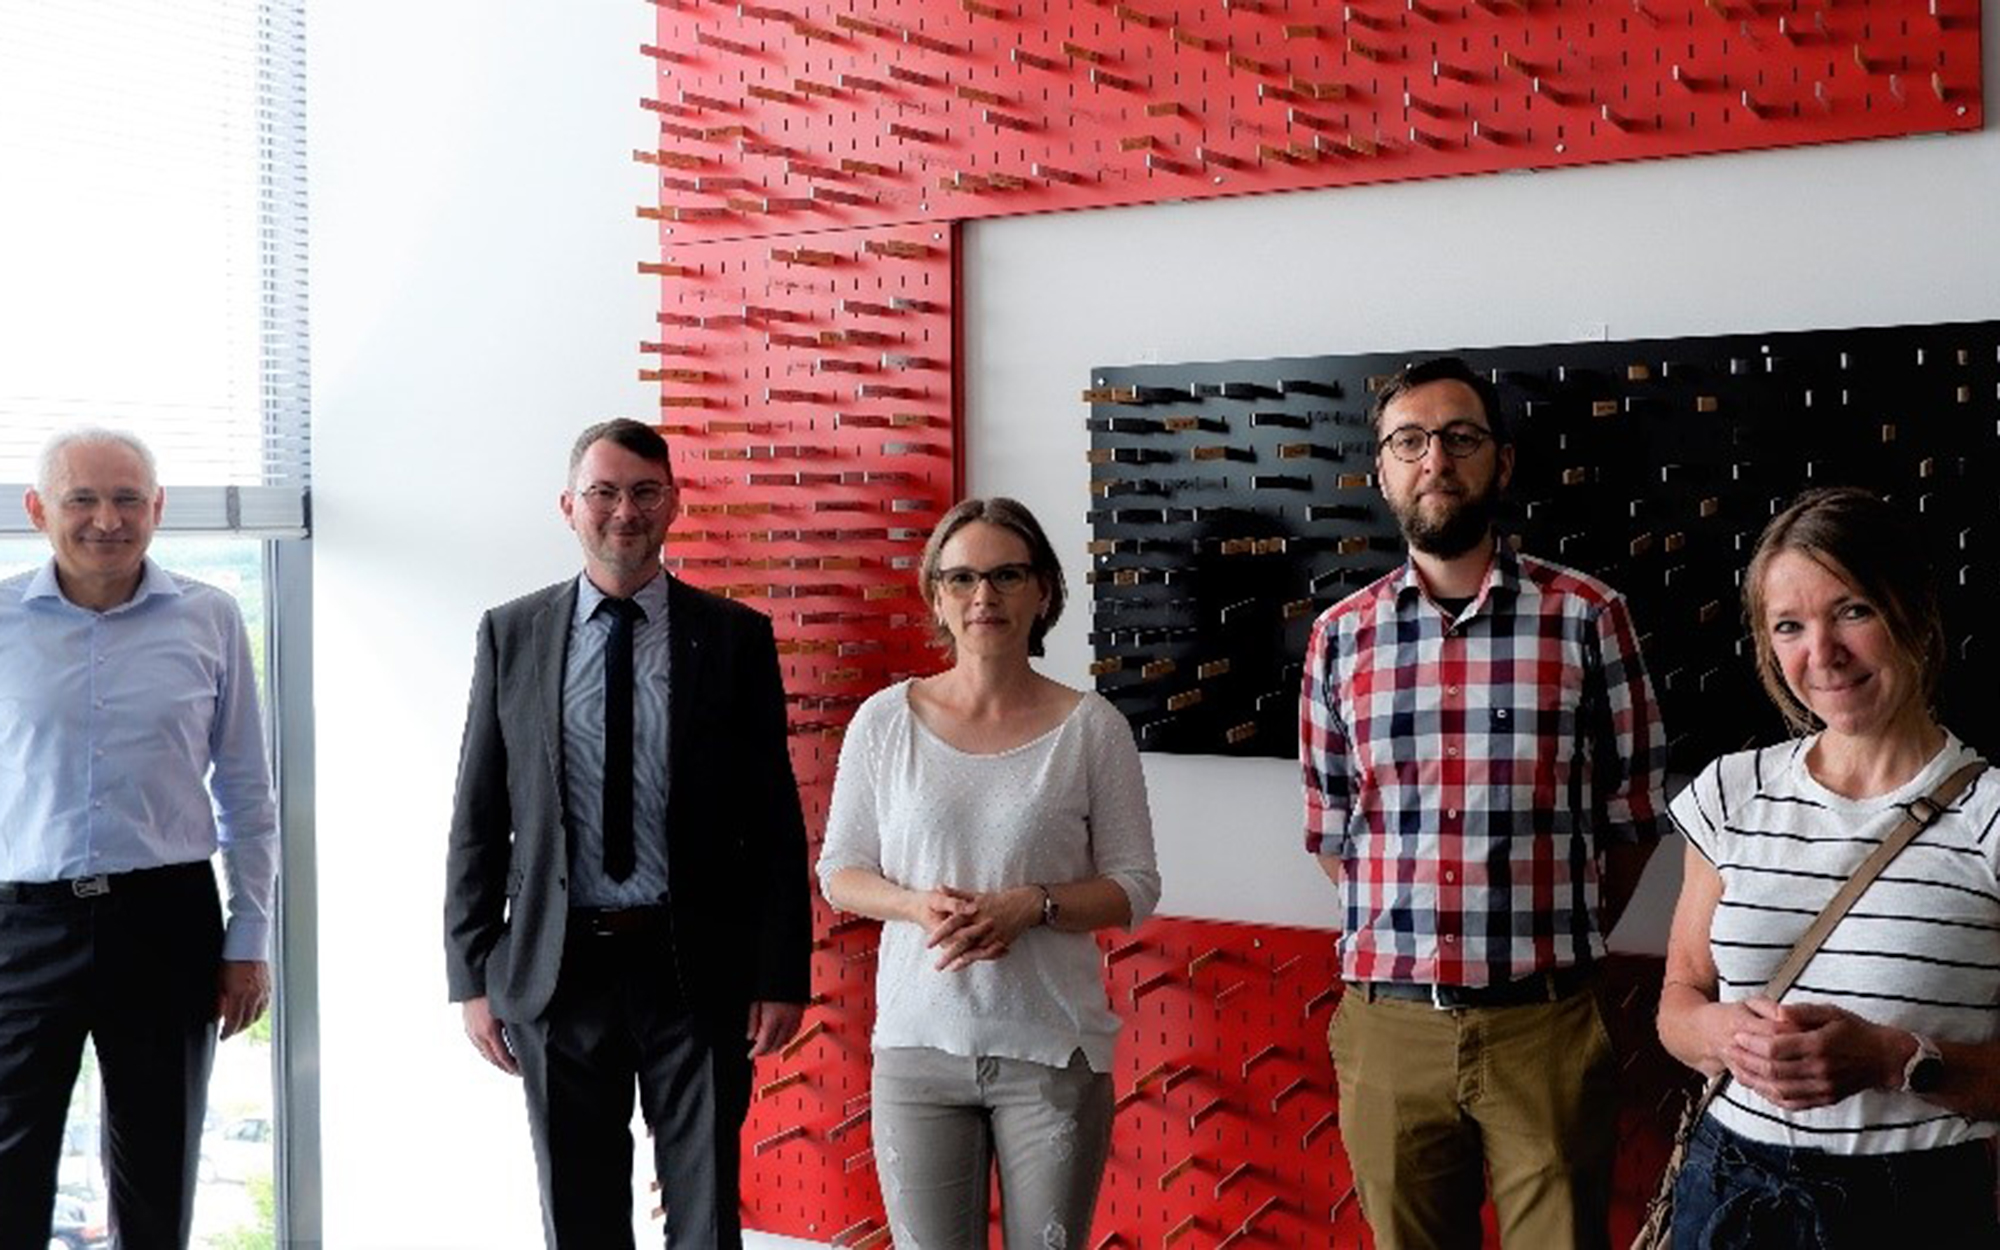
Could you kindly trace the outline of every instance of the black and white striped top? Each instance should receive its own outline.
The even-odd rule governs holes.
[[[2000,1035],[2000,775],[1982,774],[1949,812],[1898,856],[1837,926],[1783,1001],[1835,1004],[1872,1021],[1961,1042],[1984,1041]],[[1829,898],[1902,818],[1907,805],[1979,755],[1948,734],[1946,745],[1917,776],[1894,792],[1859,801],[1821,787],[1804,765],[1813,737],[1716,759],[1671,802],[1671,814],[1686,837],[1720,872],[1724,889],[1709,931],[1722,1002],[1753,997]],[[1915,1096],[1888,1090],[1868,1090],[1828,1107],[1788,1112],[1732,1082],[1712,1112],[1726,1128],[1758,1141],[1846,1154],[1875,1154],[1934,1148],[1994,1134],[1998,1125],[1966,1119]]]

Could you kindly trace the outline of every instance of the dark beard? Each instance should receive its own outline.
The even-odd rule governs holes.
[[[1407,510],[1391,505],[1405,539],[1411,549],[1444,559],[1454,558],[1470,551],[1488,541],[1492,524],[1498,510],[1498,492],[1490,489],[1481,495],[1458,497],[1455,506],[1435,520],[1426,517],[1422,510],[1422,499],[1415,500]]]

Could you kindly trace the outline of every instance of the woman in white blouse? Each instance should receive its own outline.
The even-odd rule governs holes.
[[[953,660],[949,670],[882,690],[859,709],[844,739],[818,875],[833,906],[884,921],[878,961],[872,1111],[876,1163],[895,1241],[914,1250],[986,1247],[991,1171],[1000,1170],[1005,1247],[1085,1247],[1109,1145],[1113,1107],[1110,1071],[1119,1021],[1107,1002],[1094,930],[1143,922],[1160,894],[1143,778],[1129,725],[1107,701],[1041,676],[1030,666],[1063,606],[1064,582],[1056,556],[1034,516],[1014,500],[968,499],[945,514],[926,545],[920,573],[922,591]]]
[[[1856,487],[1809,491],[1767,525],[1744,579],[1745,606],[1764,687],[1801,737],[1713,761],[1670,806],[1688,842],[1683,885],[1672,927],[1657,1026],[1667,1050],[1705,1075],[1733,1074],[1695,1133],[1676,1184],[1672,1241],[1677,1250],[1806,1245],[1838,1250],[1903,1244],[1933,1248],[1999,1246],[1991,1147],[2000,1108],[2000,787],[1987,772],[1896,858],[1837,925],[1781,1003],[1762,996],[1763,984],[1826,902],[1917,801],[1979,755],[1936,721],[1932,709],[1947,648],[1923,535],[1907,514]]]

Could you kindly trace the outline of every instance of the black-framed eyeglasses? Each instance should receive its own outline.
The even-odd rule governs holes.
[[[1413,424],[1401,426],[1378,442],[1378,450],[1384,450],[1401,462],[1416,463],[1427,455],[1431,439],[1436,438],[1449,456],[1455,459],[1462,459],[1475,455],[1494,437],[1491,431],[1469,422],[1455,422],[1434,430]]]
[[[1012,595],[1025,589],[1036,575],[1033,566],[1025,563],[1006,563],[987,570],[979,570],[963,566],[944,569],[937,574],[937,584],[948,594],[955,598],[963,599],[972,597],[982,581],[989,582],[1001,595]]]
[[[616,511],[620,497],[627,498],[638,511],[649,515],[656,513],[665,506],[674,490],[670,485],[657,482],[642,482],[626,488],[621,488],[605,484],[594,484],[576,492],[576,496],[593,515],[608,515]]]

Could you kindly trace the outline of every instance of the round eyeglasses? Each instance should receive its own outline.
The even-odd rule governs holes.
[[[605,484],[594,484],[575,493],[593,515],[609,515],[616,510],[621,497],[630,501],[636,510],[648,515],[656,513],[665,506],[672,494],[672,486],[657,482],[642,482],[623,489]]]
[[[984,571],[966,567],[955,567],[942,570],[937,574],[937,584],[948,594],[955,598],[964,599],[972,597],[982,581],[988,582],[1002,595],[1016,594],[1026,588],[1034,577],[1034,567],[1025,563],[1006,563]]]
[[[1431,440],[1435,438],[1451,458],[1463,459],[1476,454],[1494,435],[1488,430],[1468,422],[1454,422],[1434,431],[1417,425],[1405,425],[1393,431],[1378,443],[1378,450],[1385,450],[1398,460],[1409,463],[1419,462],[1427,455]]]

